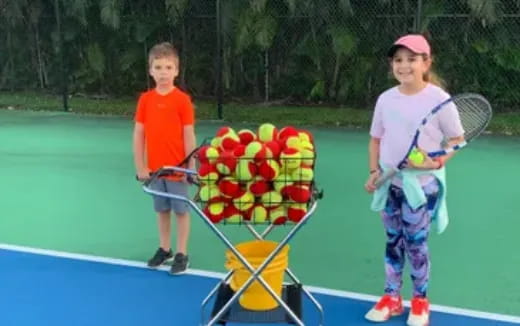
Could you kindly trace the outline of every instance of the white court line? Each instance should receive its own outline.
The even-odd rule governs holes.
[[[133,267],[149,269],[144,262],[89,255],[50,250],[13,245],[5,244],[0,243],[0,249],[35,254],[64,258],[102,263]],[[520,324],[520,317],[459,308],[439,305],[431,305],[431,310],[439,312],[463,316],[493,320]],[[311,286],[305,286],[305,288],[314,293],[365,301],[373,302],[377,301],[380,297],[369,295],[344,291]],[[188,274],[193,275],[211,278],[222,279],[226,274],[222,273],[193,269],[189,269]],[[166,271],[169,270],[169,266],[162,266],[157,269]],[[409,307],[409,301],[405,301],[405,305]]]

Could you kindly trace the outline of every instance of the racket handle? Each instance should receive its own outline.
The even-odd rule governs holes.
[[[392,178],[397,174],[398,170],[394,168],[395,169],[390,169],[385,172],[381,177],[377,179],[375,183],[375,187],[378,188],[387,181]]]

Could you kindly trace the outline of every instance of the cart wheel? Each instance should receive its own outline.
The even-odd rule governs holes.
[[[301,319],[302,317],[302,284],[292,284],[286,286],[287,303],[288,305],[296,316]],[[287,314],[286,316],[287,323],[291,324],[295,324],[291,317]]]

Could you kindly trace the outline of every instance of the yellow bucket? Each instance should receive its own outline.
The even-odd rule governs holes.
[[[256,279],[243,293],[239,299],[240,305],[245,309],[257,311],[270,310],[278,307],[278,303]],[[261,273],[262,277],[278,296],[281,296],[285,270],[288,266],[288,259],[289,245],[285,245],[282,249],[267,266]],[[271,241],[261,240],[253,240],[255,241],[245,242],[234,246],[252,266],[256,270],[273,251],[279,243]],[[230,286],[233,291],[237,291],[252,275],[249,271],[233,253],[229,248],[226,252],[226,260],[225,267],[229,270],[234,270],[230,283]]]

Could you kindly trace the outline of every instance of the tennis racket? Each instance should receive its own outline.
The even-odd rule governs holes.
[[[489,102],[481,95],[472,93],[464,93],[452,97],[436,106],[423,118],[419,127],[416,131],[407,153],[396,168],[389,169],[374,183],[377,188],[393,177],[406,166],[407,160],[410,154],[418,148],[419,139],[426,133],[425,128],[438,112],[446,108],[454,105],[458,112],[461,123],[464,130],[464,141],[457,144],[450,144],[441,150],[427,153],[429,157],[433,158],[445,155],[463,148],[479,136],[487,127],[492,117],[492,108]]]

